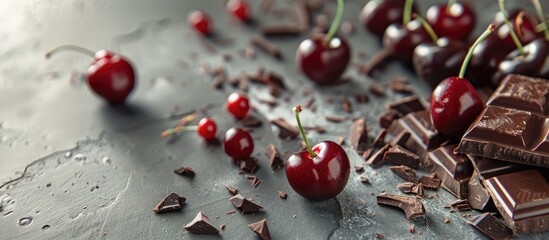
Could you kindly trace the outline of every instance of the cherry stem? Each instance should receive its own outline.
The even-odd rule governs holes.
[[[403,17],[403,25],[407,25],[411,20],[412,11],[413,1],[414,0],[406,0],[404,8]]]
[[[176,133],[183,132],[197,131],[198,130],[198,126],[181,126],[177,127],[168,129],[161,133],[161,137],[164,138]]]
[[[62,45],[57,47],[56,47],[48,51],[45,56],[46,58],[50,58],[53,55],[60,51],[71,50],[69,51],[74,51],[93,57],[91,58],[95,57],[95,53],[94,52],[90,50],[79,46],[73,45]]]
[[[325,41],[328,44],[337,31],[341,22],[344,10],[344,0],[337,0],[337,12],[335,17],[326,36]]]
[[[308,150],[311,157],[315,157],[317,156],[316,153],[314,153],[310,145],[306,136],[300,120],[299,114],[302,110],[300,105],[296,105],[293,109],[300,132],[304,141],[306,145]]]
[[[540,18],[541,24],[542,25],[546,40],[549,41],[549,27],[545,18],[543,10],[539,0],[532,0],[532,2],[535,8],[539,18]]]
[[[465,72],[469,62],[473,54],[474,50],[477,46],[480,43],[489,35],[495,30],[495,25],[491,23],[488,27],[478,38],[469,49],[463,61],[458,77],[460,78],[464,78]]]
[[[447,8],[449,8],[458,1],[454,0],[449,0],[447,4]]]
[[[504,18],[504,21],[508,28],[509,28],[509,32],[513,41],[515,44],[520,53],[520,55],[525,55],[525,51],[524,51],[522,43],[519,40],[515,32],[514,31],[512,26],[510,22],[509,21],[507,11],[505,10],[504,3],[505,0],[498,0],[500,11],[502,14]]]
[[[437,43],[439,39],[434,30],[426,20],[419,15],[414,13],[413,15],[415,19],[416,18],[419,19],[423,27],[429,35],[434,43],[436,44]]]

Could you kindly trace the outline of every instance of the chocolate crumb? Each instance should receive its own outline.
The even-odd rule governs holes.
[[[344,111],[348,113],[352,113],[352,107],[351,103],[348,98],[344,97],[341,103],[341,106],[343,110]]]
[[[449,218],[445,217],[443,221],[445,222],[443,223],[450,223],[451,221]]]
[[[328,115],[326,115],[325,118],[327,121],[335,123],[339,123],[343,122],[347,120],[347,118],[342,116]]]
[[[231,210],[226,212],[227,215],[232,214],[238,212],[235,210]]]
[[[278,191],[278,196],[282,199],[287,199],[287,193],[286,193],[283,191]]]
[[[365,103],[369,102],[369,96],[366,94],[359,94],[355,95],[355,101],[359,103]]]
[[[413,224],[409,226],[408,229],[410,233],[415,233],[416,232],[415,229],[415,224],[414,226]]]
[[[416,185],[415,183],[411,182],[406,182],[404,183],[399,183],[397,187],[403,192],[408,194],[409,193],[413,193],[413,189]]]
[[[240,169],[246,173],[252,173],[256,172],[259,166],[258,164],[258,160],[257,159],[253,157],[248,157],[250,158],[244,159],[239,161]]]
[[[374,140],[373,143],[373,147],[376,148],[383,146],[385,143],[385,137],[387,133],[388,132],[386,128],[383,128],[378,134]]]
[[[364,167],[362,166],[354,166],[355,172],[360,173],[364,172]]]
[[[370,92],[376,96],[380,97],[384,97],[385,95],[385,94],[384,90],[382,86],[378,84],[372,84],[369,89]]]
[[[405,180],[410,182],[417,183],[416,176],[416,171],[413,169],[403,165],[399,165],[401,166],[391,166],[390,169],[394,174],[400,177]]]
[[[297,137],[300,133],[298,129],[291,125],[285,120],[283,118],[279,118],[271,121],[271,123],[278,127],[280,131],[279,132],[279,137],[285,139],[287,138],[292,139]]]
[[[359,178],[359,181],[365,184],[370,184],[370,183],[369,179],[365,176],[361,175]]]
[[[181,167],[179,168],[174,170],[174,174],[175,173],[179,175],[193,178],[195,175],[195,173],[192,168],[188,167]]]
[[[251,39],[252,46],[253,45],[259,49],[272,56],[277,59],[281,59],[282,55],[280,49],[274,44],[263,38],[257,37],[255,37]]]
[[[381,233],[375,233],[375,237],[379,239],[384,239],[385,237],[385,235]]]
[[[223,225],[220,225],[219,229],[220,227],[220,230],[224,230],[226,225],[225,224],[221,224]]]
[[[233,195],[233,196],[238,194],[239,192],[239,190],[235,187],[231,185],[225,185],[225,186],[231,195]]]
[[[248,116],[241,120],[243,126],[248,128],[253,127],[253,128],[258,127],[259,127],[262,125],[262,121],[258,118],[252,115],[248,115]]]

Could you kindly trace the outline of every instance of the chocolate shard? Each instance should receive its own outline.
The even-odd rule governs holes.
[[[354,168],[355,172],[360,173],[364,172],[364,167],[362,166],[354,166]]]
[[[341,103],[342,110],[348,113],[352,113],[352,107],[351,103],[348,98],[344,97]]]
[[[285,139],[292,139],[297,137],[300,133],[298,129],[291,125],[285,120],[283,118],[279,118],[271,121],[271,123],[278,127],[279,129],[279,137]]]
[[[215,235],[219,234],[219,230],[211,224],[208,218],[201,212],[199,212],[195,218],[189,223],[184,226],[184,229],[194,234],[204,234]]]
[[[472,209],[470,208],[468,203],[467,200],[463,199],[458,199],[450,204],[450,207],[454,209],[460,211],[464,211]]]
[[[493,199],[497,208],[511,229],[516,233],[529,233],[549,231],[549,180],[545,177],[549,176],[547,172],[543,173],[536,169],[532,169],[493,177],[485,181],[486,187]]]
[[[441,180],[433,175],[429,175],[427,176],[423,176],[419,179],[419,183],[421,183],[425,188],[433,190],[438,190],[441,184]]]
[[[252,128],[259,127],[264,123],[259,118],[252,115],[248,115],[248,116],[241,120],[243,126],[248,128]]]
[[[262,220],[248,225],[248,227],[260,237],[260,239],[265,240],[271,240],[271,238],[267,224],[266,219],[264,219]]]
[[[225,186],[231,195],[233,195],[233,196],[238,194],[239,192],[239,190],[235,187],[231,185],[225,185]]]
[[[473,167],[468,157],[461,154],[455,154],[453,151],[457,145],[448,145],[446,146],[440,147],[428,154],[430,164],[428,168],[429,172],[434,172],[441,181],[441,186],[452,194],[461,199],[467,199],[468,183],[473,171]]]
[[[424,186],[420,183],[418,184],[416,184],[412,189],[412,193],[414,193],[418,196],[423,196],[424,194]]]
[[[474,218],[469,224],[490,238],[496,240],[505,240],[510,239],[513,235],[512,230],[508,227],[501,221],[491,214],[489,213],[484,213],[479,216]]]
[[[384,162],[394,165],[404,165],[411,168],[416,169],[419,167],[419,157],[415,154],[398,145],[391,147],[384,155]]]
[[[347,120],[347,117],[343,116],[330,115],[326,115],[325,118],[328,121],[334,123],[339,123],[343,122]]]
[[[385,94],[384,90],[382,86],[378,84],[372,84],[369,89],[370,93],[371,93],[377,96],[381,97],[385,96]]]
[[[385,152],[389,150],[391,145],[387,144],[386,145],[377,151],[371,156],[370,156],[366,162],[368,164],[373,167],[377,167],[375,168],[382,166],[384,163],[384,156]]]
[[[409,113],[421,111],[426,110],[425,104],[422,101],[418,96],[414,95],[412,96],[406,97],[396,101],[389,103],[386,107],[387,109],[394,110],[400,114],[400,116],[404,116],[408,114]]]
[[[268,54],[277,59],[281,59],[282,58],[282,54],[279,48],[274,44],[263,38],[258,37],[254,37],[250,40],[252,45],[263,51]]]
[[[376,199],[378,204],[387,205],[397,207],[401,209],[405,212],[407,219],[413,219],[425,216],[426,212],[423,204],[421,200],[415,197],[409,197],[383,193],[377,196]]]
[[[174,170],[174,173],[184,176],[191,177],[191,178],[195,176],[195,173],[192,168],[188,167],[181,167],[179,168]]]
[[[399,113],[397,111],[390,109],[390,110],[383,112],[385,113],[380,114],[378,118],[379,124],[382,128],[389,128],[393,123],[393,122],[401,117]]]
[[[495,210],[495,206],[488,191],[487,191],[479,178],[477,171],[475,170],[473,174],[468,183],[467,190],[468,191],[467,198],[469,204],[471,208],[482,211],[490,211]]]
[[[278,191],[278,196],[282,199],[286,199],[287,197],[287,193],[286,193],[283,191]]]
[[[355,120],[351,126],[349,132],[349,138],[350,144],[352,149],[356,150],[358,152],[362,152],[366,150],[368,146],[368,133],[365,119],[364,118],[360,118],[360,119]]]
[[[257,159],[253,157],[250,157],[239,161],[240,169],[246,173],[252,173],[256,172],[259,166],[258,164],[258,160]]]
[[[404,131],[402,131],[394,137],[389,143],[392,146],[400,146],[405,147],[407,143],[411,136],[410,132]]]
[[[418,183],[417,179],[416,178],[416,171],[413,169],[403,165],[399,165],[401,166],[391,166],[390,169],[394,174],[409,182]]]
[[[267,155],[268,156],[271,168],[275,171],[282,169],[284,166],[284,162],[280,156],[280,154],[277,149],[273,144],[269,144],[266,148],[265,150]]]
[[[406,182],[404,183],[399,183],[397,187],[403,192],[409,194],[407,193],[412,193],[413,188],[418,184],[411,182]]]
[[[363,175],[362,174],[359,178],[359,181],[365,184],[370,184],[369,178]]]
[[[263,207],[257,204],[249,199],[245,198],[240,194],[238,194],[230,198],[230,200],[235,207],[240,210],[243,214],[256,212],[263,208]]]
[[[383,128],[382,129],[375,138],[372,144],[374,148],[377,148],[383,146],[385,143],[385,137],[387,134],[387,129]]]
[[[153,208],[154,213],[161,213],[173,211],[177,210],[181,210],[186,200],[186,198],[179,195],[173,192],[172,192],[166,196],[160,203]]]

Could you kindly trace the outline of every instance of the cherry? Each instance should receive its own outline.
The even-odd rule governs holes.
[[[235,117],[238,119],[242,119],[246,117],[248,114],[250,110],[249,100],[247,96],[239,93],[232,93],[228,98],[226,105],[227,110]]]
[[[187,20],[190,26],[194,28],[195,30],[204,35],[210,35],[211,33],[211,28],[212,26],[211,22],[211,18],[205,12],[197,10],[193,10],[189,15]]]
[[[88,84],[92,90],[112,104],[116,104],[123,103],[132,91],[135,85],[135,76],[133,68],[130,62],[123,56],[104,50],[100,50],[95,53],[87,49],[78,46],[70,45],[64,45],[55,48],[46,53],[46,59],[57,53],[58,51],[69,50],[75,51],[94,57],[94,63],[88,68],[87,79]]]
[[[389,50],[391,55],[404,62],[408,64],[412,63],[412,58],[415,47],[421,43],[432,42],[432,39],[422,25],[420,19],[416,19],[411,21],[404,25],[399,23],[391,24],[387,29],[384,34],[383,39],[383,44],[384,48]]]
[[[177,126],[173,128],[168,129],[163,132],[162,131],[161,137],[167,137],[173,134],[181,132],[192,131],[197,131],[198,135],[202,137],[204,140],[209,141],[213,141],[215,138],[217,127],[215,121],[209,118],[202,118],[199,122],[198,126]]]
[[[452,76],[454,72],[458,72],[461,64],[466,54],[467,47],[468,46],[459,41],[447,38],[441,38],[435,43],[422,43],[415,48],[413,55],[413,64],[416,74],[431,86],[436,87],[442,79]]]
[[[513,39],[512,31],[520,34],[515,35],[521,44],[527,44],[535,39],[543,36],[542,34],[537,32],[536,29],[537,22],[535,20],[528,12],[516,10],[508,16],[508,21],[510,22],[511,28],[505,23],[505,15],[503,11],[500,11],[496,17],[498,22],[503,21],[497,29],[496,34],[491,36],[499,39],[503,41],[506,46],[514,48],[516,44]]]
[[[431,97],[430,106],[431,119],[435,128],[441,133],[450,136],[460,136],[476,118],[483,109],[483,102],[473,86],[463,77],[469,61],[476,46],[485,39],[488,35],[494,31],[494,26],[492,23],[488,28],[472,45],[463,61],[458,77],[452,77],[444,79],[434,90]]]
[[[229,0],[227,3],[227,7],[228,11],[241,21],[245,22],[250,20],[249,11],[250,9],[248,3],[244,0]]]
[[[379,37],[382,37],[385,31],[389,25],[403,21],[403,14],[405,6],[405,1],[399,0],[374,0],[368,2],[364,7],[360,13],[359,18],[360,21],[365,28]],[[413,11],[415,12],[417,8],[414,3],[412,7]]]
[[[460,41],[465,41],[474,29],[476,21],[476,18],[473,10],[469,5],[458,2],[452,2],[454,3],[434,5],[429,8],[426,13],[426,19],[440,37],[446,37]]]
[[[344,189],[348,181],[350,172],[350,165],[348,156],[342,147],[337,143],[330,141],[323,141],[311,148],[306,137],[300,122],[299,115],[301,108],[299,105],[294,108],[297,122],[303,138],[309,151],[303,151],[292,154],[286,162],[285,169],[287,179],[291,187],[300,195],[311,200],[323,200],[335,197]]]
[[[296,64],[298,65],[298,69],[304,73],[310,80],[318,84],[327,84],[339,81],[341,76],[345,70],[350,60],[350,46],[344,38],[334,36],[339,26],[343,12],[343,0],[338,0],[338,6],[336,15],[329,30],[325,35],[320,33],[313,35],[311,39],[306,39],[300,43],[296,52]]]
[[[236,160],[241,160],[249,158],[253,152],[254,146],[253,140],[250,134],[246,131],[242,129],[238,128],[230,128],[226,133],[223,141],[225,153]]]

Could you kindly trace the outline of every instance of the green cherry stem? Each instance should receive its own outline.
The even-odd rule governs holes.
[[[463,61],[458,77],[463,79],[465,74],[466,69],[474,51],[477,45],[483,41],[489,35],[495,30],[495,25],[491,23],[488,27],[478,38],[469,49]]]
[[[447,4],[448,9],[449,8],[458,1],[454,0],[449,0]]]
[[[411,21],[412,9],[413,4],[413,0],[406,0],[405,3],[403,15],[403,25],[405,26]]]
[[[93,57],[95,57],[95,53],[94,52],[90,50],[79,46],[73,45],[62,45],[57,47],[56,47],[48,51],[45,55],[46,58],[50,58],[50,57],[58,52],[67,50],[74,51]]]
[[[505,10],[504,1],[506,0],[498,0],[500,11],[502,14],[504,18],[504,21],[508,28],[509,28],[509,32],[513,41],[517,47],[520,53],[520,55],[525,55],[525,51],[524,51],[522,43],[519,40],[515,32],[514,31],[512,26],[510,22],[509,21],[507,11]]]
[[[183,132],[197,131],[198,130],[198,126],[181,126],[177,127],[168,129],[161,133],[161,137],[164,138],[176,133]]]
[[[313,151],[310,145],[306,136],[300,120],[299,114],[302,110],[300,105],[296,105],[293,109],[295,115],[299,130],[306,145],[310,155],[313,158],[317,156],[317,154],[313,152]]]
[[[543,29],[546,40],[549,41],[549,27],[545,18],[543,10],[539,0],[532,0],[532,2],[536,10],[536,12],[541,21],[542,29]]]
[[[429,35],[434,43],[436,44],[437,43],[439,39],[434,30],[426,20],[419,15],[414,13],[413,16],[415,18],[419,19],[423,27]]]
[[[325,41],[328,44],[337,31],[341,22],[344,10],[344,0],[337,0],[337,12],[335,17],[326,36]]]

